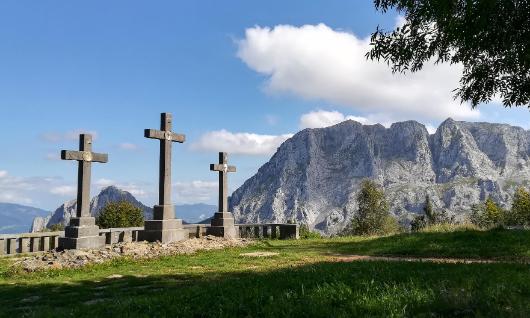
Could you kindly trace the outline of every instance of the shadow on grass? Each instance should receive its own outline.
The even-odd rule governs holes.
[[[280,242],[264,242],[264,248],[295,252],[298,251],[323,253],[354,254],[380,256],[444,257],[474,259],[485,259],[524,262],[530,262],[530,231],[520,230],[502,230],[480,231],[467,230],[443,233],[424,233],[402,234],[384,237],[371,238],[316,240],[295,244]]]
[[[63,317],[67,316],[84,317],[166,317],[337,317],[368,316],[429,316],[433,315],[452,316],[530,316],[530,267],[525,265],[492,264],[454,265],[415,263],[358,262],[354,263],[320,263],[260,273],[250,272],[225,273],[218,275],[164,275],[144,277],[128,276],[116,279],[106,279],[99,282],[85,280],[70,284],[63,283],[38,285],[23,284],[15,285],[0,285],[0,315],[6,317]]]

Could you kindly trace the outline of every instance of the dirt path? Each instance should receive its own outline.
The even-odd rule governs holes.
[[[530,264],[530,260],[513,261],[507,260],[499,260],[477,259],[442,258],[420,257],[411,257],[389,256],[379,256],[357,255],[349,255],[334,254],[330,255],[332,261],[339,262],[373,261],[403,262],[425,262],[445,264]]]

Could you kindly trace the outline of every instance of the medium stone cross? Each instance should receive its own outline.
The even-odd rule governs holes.
[[[210,170],[219,172],[219,212],[228,212],[228,173],[232,172],[236,172],[236,166],[228,166],[228,154],[224,152],[219,152],[219,164],[210,164]]]
[[[92,162],[107,163],[108,161],[108,154],[92,153],[92,136],[89,134],[80,134],[80,142],[79,151],[74,151],[62,150],[61,155],[61,160],[75,160],[79,162],[78,171],[77,207],[76,215],[78,218],[90,216],[90,196],[91,174],[91,166]]]
[[[181,143],[185,142],[185,135],[172,132],[172,115],[169,113],[161,113],[161,130],[147,129],[145,131],[145,137],[147,138],[160,140],[160,155],[159,178],[159,205],[163,206],[167,205],[171,205],[171,169],[172,147],[172,143],[175,142]]]

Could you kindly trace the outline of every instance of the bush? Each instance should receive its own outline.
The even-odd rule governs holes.
[[[352,234],[357,235],[376,235],[387,234],[389,229],[393,227],[388,205],[385,199],[383,190],[374,182],[370,180],[364,180],[361,184],[361,189],[357,195],[358,211],[352,220]]]
[[[62,223],[58,223],[60,224],[54,224],[42,230],[42,232],[55,232],[64,231],[65,227]]]
[[[501,226],[505,223],[504,222],[506,212],[501,209],[492,199],[488,197],[485,202],[477,205],[473,205],[471,213],[470,218],[471,223],[480,228],[485,229],[489,229]]]
[[[319,233],[315,231],[311,231],[307,225],[304,224],[300,226],[299,233],[301,239],[321,239],[322,237],[323,236]]]
[[[505,225],[522,226],[526,226],[530,225],[530,193],[520,186],[515,192],[512,207],[510,211],[507,211],[505,218]]]
[[[425,215],[416,215],[414,219],[411,222],[411,231],[414,232],[418,232],[422,230],[428,226],[428,224],[427,219]]]
[[[110,203],[104,207],[101,211],[99,215],[96,219],[96,224],[102,228],[114,228],[137,227],[143,226],[144,221],[144,217],[141,209],[135,206],[129,202],[122,201],[120,202],[114,202]]]
[[[438,223],[440,224],[429,225],[422,229],[420,232],[427,232],[442,233],[460,231],[481,230],[478,226],[470,223],[457,224],[451,223]]]

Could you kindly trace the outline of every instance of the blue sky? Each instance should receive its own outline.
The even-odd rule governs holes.
[[[173,112],[174,130],[187,135],[188,142],[174,147],[174,199],[176,203],[216,203],[216,175],[208,170],[209,164],[217,159],[216,150],[232,152],[230,159],[240,170],[230,178],[232,191],[256,172],[283,140],[305,127],[322,127],[350,117],[366,123],[382,122],[385,126],[396,120],[414,119],[429,125],[431,130],[448,116],[459,119],[504,122],[528,128],[529,113],[526,109],[506,109],[494,104],[481,106],[477,113],[451,100],[459,67],[430,67],[419,77],[395,78],[381,65],[367,64],[364,58],[366,39],[378,24],[390,30],[400,21],[396,13],[381,14],[374,11],[372,0],[329,1],[88,1],[5,1],[0,2],[0,176],[0,202],[15,202],[52,210],[74,196],[76,172],[75,163],[57,160],[60,150],[77,148],[76,135],[80,132],[95,132],[94,151],[110,153],[109,164],[95,164],[93,172],[94,191],[112,183],[132,192],[148,205],[154,204],[156,196],[158,148],[157,142],[143,138],[143,128],[158,128],[160,112]]]

